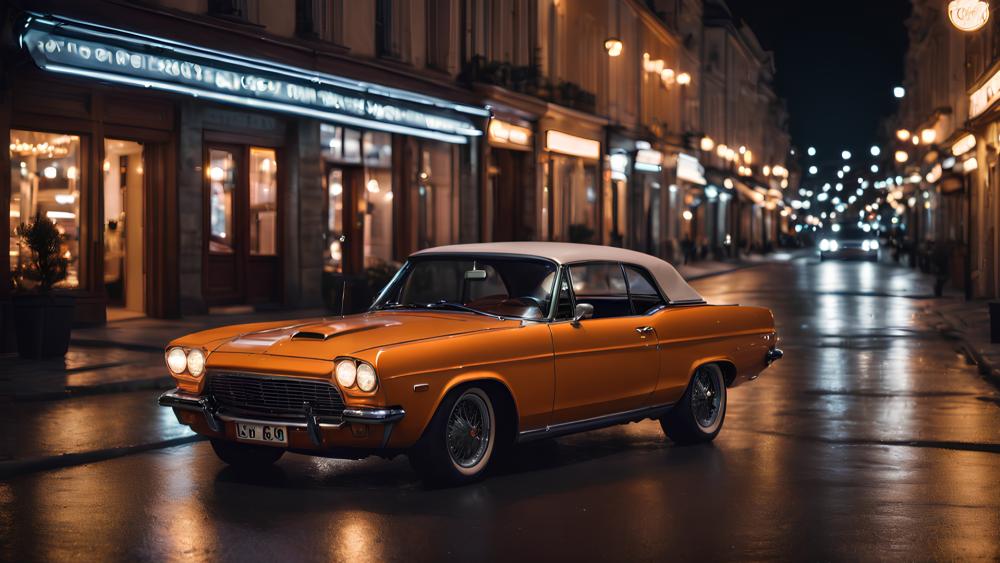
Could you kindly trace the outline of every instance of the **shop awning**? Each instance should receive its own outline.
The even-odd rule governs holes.
[[[341,124],[456,143],[466,143],[469,138],[481,136],[490,112],[486,108],[460,104],[394,88],[335,76],[273,62],[186,44],[168,39],[63,18],[33,14],[21,34],[20,40],[36,64],[44,70],[84,78],[145,88],[264,110],[303,116]]]

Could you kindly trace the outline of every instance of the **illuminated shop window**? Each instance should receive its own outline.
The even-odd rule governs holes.
[[[207,172],[209,177],[210,234],[209,245],[209,252],[223,254],[233,254],[236,243],[233,219],[235,203],[234,199],[236,188],[236,167],[234,154],[229,151],[218,149],[210,149],[209,154],[209,168]]]
[[[61,249],[64,257],[69,260],[67,278],[56,287],[74,288],[79,286],[80,274],[79,270],[81,177],[80,160],[80,137],[73,135],[17,130],[10,130],[11,194],[9,211],[10,221],[10,242],[9,251],[11,271],[15,272],[29,261],[28,250],[20,246],[14,232],[18,225],[28,222],[33,216],[38,215],[52,219],[64,237]]]
[[[365,132],[363,138],[363,158],[365,169],[364,204],[364,263],[367,268],[392,261],[393,215],[393,201],[391,161],[392,162],[391,135],[387,133]]]
[[[275,149],[250,148],[249,202],[250,234],[250,251],[251,255],[272,256],[277,255],[277,159]]]

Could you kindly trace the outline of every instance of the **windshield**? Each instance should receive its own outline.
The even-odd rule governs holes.
[[[527,258],[470,257],[466,256],[444,257],[437,256],[412,259],[374,305],[372,309],[437,309],[461,311],[509,318],[542,319],[548,316],[557,269],[555,264],[543,260]]]
[[[856,222],[850,223],[835,224],[828,232],[828,236],[841,240],[855,240],[870,239],[878,236],[878,233],[873,231],[869,228],[869,232],[865,232],[862,228],[859,228]]]

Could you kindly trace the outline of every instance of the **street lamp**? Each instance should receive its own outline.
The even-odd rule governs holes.
[[[896,162],[900,163],[904,163],[908,161],[909,157],[908,153],[902,150],[898,150],[895,154],[895,158]]]
[[[932,129],[928,128],[921,131],[920,136],[922,142],[928,145],[933,144],[936,139],[936,131]]]
[[[816,175],[818,172],[818,167],[814,165],[809,167],[809,171],[810,175]]]
[[[910,131],[906,129],[901,129],[896,132],[897,137],[900,141],[905,142],[910,139],[911,135]]]
[[[843,150],[845,151],[842,151],[841,155],[844,160],[850,160],[852,156],[851,152],[847,150]]]
[[[700,144],[701,150],[707,152],[711,152],[715,147],[715,143],[713,139],[708,136],[704,136],[701,140]]]
[[[881,149],[877,146],[873,145],[870,150],[871,155],[877,157],[881,154]]]
[[[676,76],[676,82],[681,86],[686,86],[690,84],[692,79],[690,74],[686,72],[683,72]]]
[[[807,154],[810,156],[814,156],[818,153],[817,152],[815,148],[810,146],[807,150]]]
[[[623,51],[624,46],[622,41],[615,37],[609,37],[604,43],[604,47],[610,57],[617,57],[621,55]]]
[[[896,86],[893,90],[893,94],[895,98],[900,99],[904,98],[905,96],[905,88],[901,86]]]

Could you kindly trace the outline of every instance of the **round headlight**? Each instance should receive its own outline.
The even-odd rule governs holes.
[[[178,347],[175,347],[168,350],[166,354],[166,362],[170,371],[176,374],[180,374],[184,372],[187,365],[187,357],[183,349]]]
[[[863,250],[867,252],[871,250],[871,241],[866,240],[862,242],[862,246]]]
[[[872,240],[870,244],[871,251],[872,250],[878,250],[880,246],[880,244],[878,240]]]
[[[206,360],[204,352],[199,349],[192,349],[187,356],[187,367],[190,374],[195,377],[199,377],[204,373]]]
[[[377,379],[375,371],[371,365],[362,363],[357,368],[356,378],[358,387],[361,391],[370,392],[376,388],[377,384]]]
[[[343,388],[350,388],[355,384],[357,373],[357,368],[353,360],[343,360],[337,363],[335,371],[338,384]]]
[[[824,240],[821,240],[819,246],[820,250],[825,252],[830,250],[830,241],[826,239],[822,239]]]
[[[838,242],[834,240],[835,241],[830,241],[830,251],[835,252],[838,250],[839,246]]]

